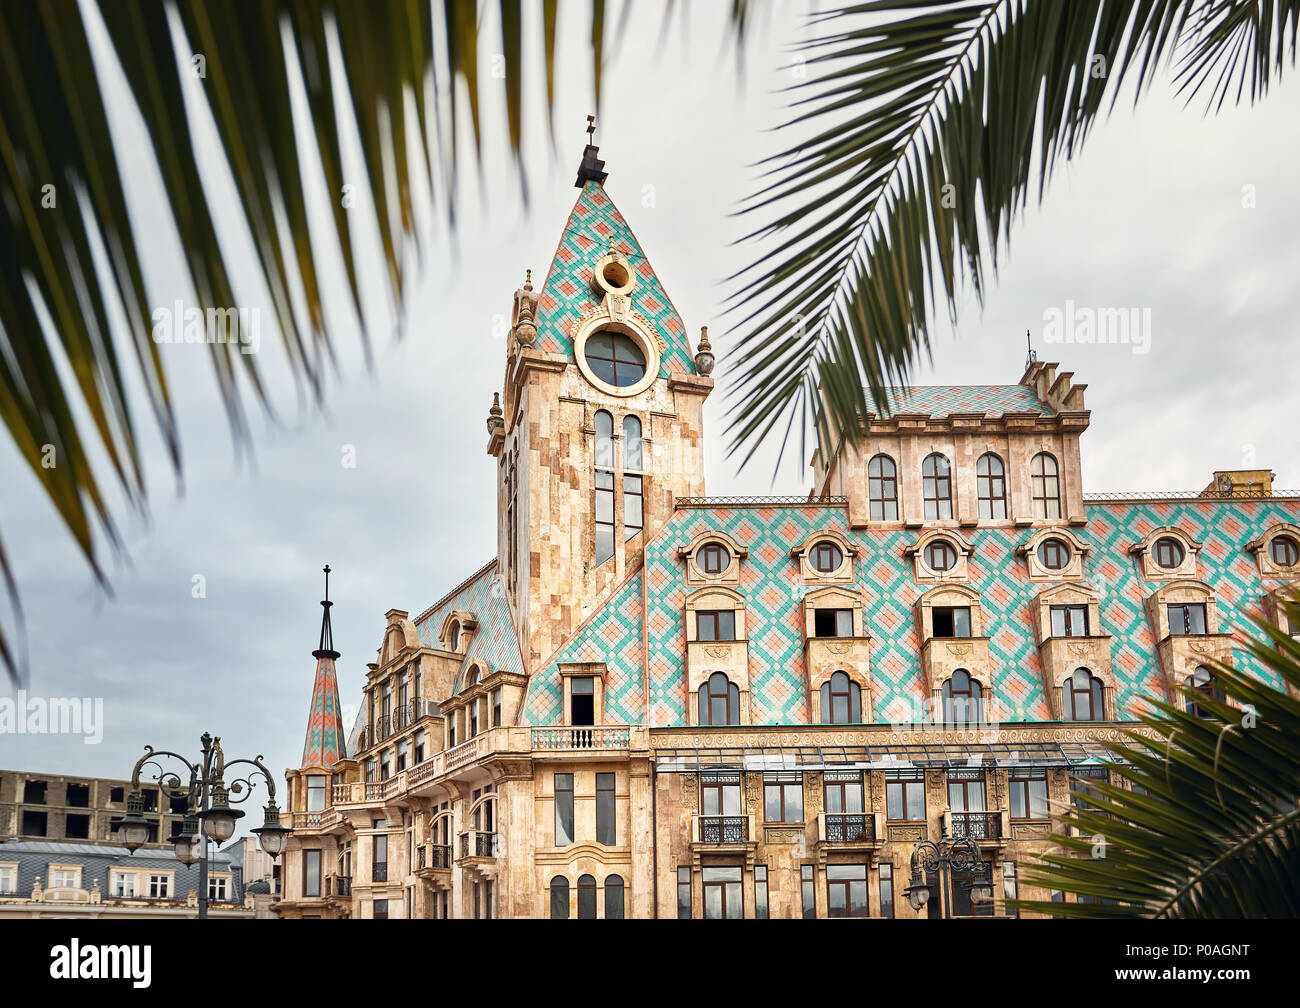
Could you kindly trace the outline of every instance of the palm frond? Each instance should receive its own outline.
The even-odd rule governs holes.
[[[1111,108],[1127,85],[1140,98],[1161,66],[1176,58],[1180,86],[1221,102],[1233,80],[1248,87],[1252,101],[1295,58],[1296,0],[1079,0],[1050,4],[1032,0],[956,0],[940,2],[880,0],[843,6],[813,18],[816,35],[796,48],[810,78],[789,88],[793,116],[779,128],[798,140],[762,163],[761,183],[740,213],[762,221],[743,237],[759,247],[753,262],[732,277],[729,299],[736,341],[727,358],[737,374],[729,393],[729,451],[748,463],[757,445],[774,429],[817,433],[825,445],[858,440],[864,414],[886,407],[890,386],[903,384],[928,349],[937,300],[945,303],[952,320],[967,286],[980,302],[1012,225],[1036,185],[1039,200],[1055,166],[1077,153],[1100,115]]]
[[[1300,642],[1271,625],[1257,620],[1265,639],[1247,643],[1249,657],[1282,680],[1283,687],[1274,687],[1247,671],[1214,662],[1215,682],[1227,699],[1221,701],[1198,691],[1178,688],[1206,717],[1179,706],[1154,702],[1155,712],[1142,718],[1154,737],[1130,732],[1131,745],[1111,747],[1125,760],[1114,765],[1114,773],[1129,785],[1097,784],[1101,798],[1088,797],[1091,808],[1074,809],[1067,819],[1072,835],[1052,838],[1064,852],[1043,855],[1041,864],[1024,870],[1026,882],[1091,898],[1094,902],[1019,901],[1020,908],[1061,916],[1199,918],[1300,917],[1300,698]],[[1287,605],[1292,619],[1300,622],[1300,602]]]

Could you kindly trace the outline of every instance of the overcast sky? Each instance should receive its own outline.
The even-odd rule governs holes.
[[[99,590],[8,440],[0,445],[0,526],[22,589],[34,695],[104,698],[106,733],[98,746],[59,736],[0,735],[0,768],[125,777],[144,744],[193,752],[202,731],[223,735],[228,758],[263,753],[277,776],[299,761],[312,684],[323,564],[329,562],[342,699],[350,719],[390,607],[419,613],[492,557],[495,518],[484,419],[504,369],[499,322],[526,267],[543,276],[577,191],[572,186],[591,106],[583,23],[561,24],[556,153],[539,141],[529,147],[532,206],[523,211],[496,133],[488,138],[483,193],[466,192],[456,256],[428,255],[419,271],[401,339],[385,309],[373,242],[363,248],[375,366],[363,371],[354,323],[339,300],[341,376],[331,385],[325,414],[300,403],[271,346],[263,350],[283,414],[279,427],[257,422],[255,466],[237,464],[202,350],[166,347],[182,424],[186,490],[178,497],[161,453],[151,453],[151,522],[127,525],[129,565],[115,567],[112,599]],[[917,381],[950,384],[1014,383],[1024,367],[1026,329],[1042,334],[1046,312],[1066,305],[1150,308],[1150,352],[1118,346],[1038,346],[1087,384],[1093,426],[1082,442],[1087,489],[1200,489],[1216,468],[1272,467],[1280,487],[1300,487],[1296,402],[1300,195],[1293,181],[1300,158],[1300,78],[1258,105],[1207,118],[1159,84],[1137,112],[1123,110],[1097,128],[1082,157],[1059,171],[1046,201],[1020,223],[982,314],[972,302],[954,332],[942,330]],[[782,48],[797,36],[796,8],[778,13],[752,44],[743,87],[725,50],[717,12],[700,4],[657,52],[658,13],[640,3],[608,74],[598,137],[611,195],[637,234],[693,337],[702,323],[723,337],[723,279],[747,261],[731,211],[753,186],[753,162],[776,149],[782,97],[773,93],[792,79]],[[158,205],[156,170],[132,143],[123,163],[129,199],[146,235],[149,294],[158,305],[192,297],[174,266],[180,253]],[[708,493],[804,493],[804,474],[789,466],[773,486],[771,457],[738,474],[725,458],[721,388],[706,408]],[[139,128],[110,75],[106,87],[125,137]],[[220,216],[233,241],[243,240],[232,213]],[[191,597],[196,574],[205,580],[206,598]],[[231,188],[213,180],[219,207]],[[1245,186],[1253,186],[1254,208],[1242,206]],[[350,446],[357,466],[341,464]]]

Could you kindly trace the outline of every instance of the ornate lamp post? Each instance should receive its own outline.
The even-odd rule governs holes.
[[[206,733],[201,738],[201,760],[193,764],[175,752],[154,750],[150,745],[134,767],[125,815],[111,824],[131,854],[147,842],[150,823],[144,816],[140,778],[146,768],[152,768],[161,795],[168,799],[185,798],[187,805],[185,818],[171,838],[177,858],[186,865],[199,862],[198,905],[200,919],[206,919],[208,908],[208,872],[207,843],[211,840],[221,845],[232,836],[237,822],[246,813],[231,806],[231,801],[240,804],[251,796],[255,774],[260,774],[266,785],[268,796],[262,827],[250,831],[258,836],[261,848],[275,860],[282,851],[290,829],[281,825],[279,809],[276,804],[274,779],[258,756],[253,760],[241,759],[226,765],[219,738]],[[225,783],[226,768],[243,764],[254,768],[245,775]],[[159,761],[163,756],[177,761],[185,768],[180,773],[168,772]],[[182,774],[188,774],[188,783],[184,783]]]
[[[952,840],[945,830],[939,842],[921,841],[915,845],[911,858],[911,883],[905,890],[909,904],[915,911],[920,911],[934,894],[934,888],[925,881],[922,870],[928,875],[938,873],[947,917],[952,915],[952,874],[955,872],[973,877],[970,883],[958,883],[969,889],[969,897],[972,905],[979,905],[992,900],[991,867],[983,859],[975,842],[970,837]]]

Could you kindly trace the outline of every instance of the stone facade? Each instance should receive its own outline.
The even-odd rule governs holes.
[[[1017,385],[894,389],[887,410],[866,417],[857,449],[819,449],[806,499],[705,499],[702,408],[714,380],[706,335],[693,354],[683,325],[639,244],[606,194],[593,147],[579,175],[580,194],[540,292],[527,280],[516,293],[504,383],[487,419],[499,514],[496,557],[420,615],[390,609],[357,723],[337,759],[309,743],[303,766],[288,772],[293,825],[277,913],[285,917],[763,917],[1007,915],[1006,896],[1049,898],[1023,881],[1024,870],[1062,828],[1062,814],[1109,774],[1118,744],[1152,698],[1177,703],[1211,657],[1269,677],[1240,647],[1258,632],[1248,617],[1281,618],[1278,600],[1300,580],[1300,559],[1287,563],[1300,526],[1300,499],[1273,492],[1269,473],[1217,473],[1203,492],[1131,496],[1085,493],[1078,441],[1089,424],[1083,387],[1054,364],[1031,361]],[[915,844],[945,836],[975,841],[988,867],[995,900],[972,908],[964,879],[933,879],[939,895],[918,915],[904,898]],[[338,710],[330,650],[318,662],[315,710]]]

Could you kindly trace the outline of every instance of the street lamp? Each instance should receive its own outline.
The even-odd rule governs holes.
[[[161,795],[168,799],[185,799],[187,813],[168,840],[173,843],[176,856],[184,865],[199,864],[198,917],[205,920],[208,915],[207,877],[208,873],[207,844],[211,840],[221,845],[234,834],[237,821],[246,814],[230,804],[243,802],[251,795],[256,773],[264,780],[269,800],[265,807],[263,825],[251,831],[257,836],[263,850],[275,860],[283,850],[290,829],[280,824],[280,813],[275,801],[275,784],[260,755],[251,760],[243,759],[226,764],[219,738],[206,733],[201,737],[202,755],[198,763],[192,763],[175,752],[155,750],[149,745],[133,770],[126,814],[110,824],[131,854],[148,842],[151,822],[143,816],[144,806],[140,780],[145,767],[152,767]],[[243,764],[254,768],[246,776],[225,782],[226,768]],[[185,769],[179,773],[166,771],[158,761],[162,756],[178,761]],[[182,775],[188,772],[189,784],[183,783]]]
[[[911,883],[905,890],[910,906],[918,912],[926,906],[934,893],[934,888],[925,881],[925,875],[939,873],[941,882],[945,883],[947,911],[951,915],[952,897],[952,872],[973,876],[970,883],[958,883],[968,887],[970,902],[977,907],[993,899],[990,866],[983,859],[975,842],[969,837],[952,840],[945,830],[938,844],[923,840],[915,845],[911,858]]]

